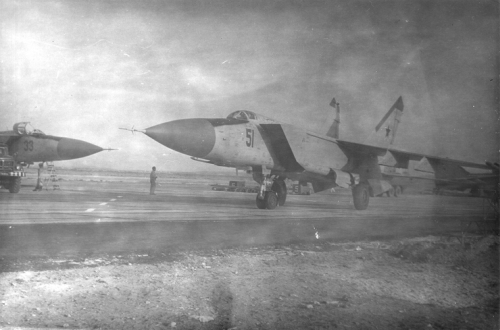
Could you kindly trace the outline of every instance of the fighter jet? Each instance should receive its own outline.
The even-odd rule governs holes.
[[[0,143],[4,144],[8,146],[9,154],[15,159],[17,163],[24,165],[31,164],[35,162],[45,162],[74,159],[88,156],[104,150],[104,149],[90,143],[76,139],[47,135],[38,129],[34,129],[27,121],[14,124],[12,131],[0,131]]]
[[[143,130],[125,129],[141,132],[168,148],[190,156],[195,160],[220,166],[235,167],[248,166],[252,168],[253,179],[261,185],[256,198],[256,206],[261,209],[272,209],[285,204],[287,193],[285,179],[295,180],[304,185],[311,182],[315,193],[338,186],[352,188],[354,207],[358,210],[367,209],[369,202],[369,197],[379,195],[391,189],[391,184],[383,178],[379,164],[379,157],[383,157],[387,152],[394,153],[400,161],[392,166],[407,168],[409,158],[415,154],[383,147],[346,141],[339,138],[338,103],[333,99],[330,105],[337,109],[337,118],[325,135],[304,130],[291,124],[283,123],[247,110],[239,110],[231,113],[225,118],[194,118],[177,120],[156,125]],[[399,97],[389,110],[377,127],[381,128],[391,115],[393,119],[385,129],[385,137],[391,142],[399,124],[404,106],[402,97]]]

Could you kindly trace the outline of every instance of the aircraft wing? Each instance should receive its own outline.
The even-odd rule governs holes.
[[[416,176],[406,176],[409,178],[414,178],[434,181],[438,188],[446,188],[463,190],[464,189],[495,189],[499,181],[498,169],[493,165],[487,162],[483,164],[460,160],[409,152],[392,149],[388,149],[388,153],[394,158],[392,164],[388,163],[381,164],[398,168],[403,168],[408,169],[410,160],[419,162],[414,169],[416,171],[431,173],[435,176],[431,178]],[[472,169],[489,170],[492,172],[484,173],[472,173],[466,169]],[[393,173],[384,175],[393,176]]]
[[[409,168],[409,161],[411,160],[420,162],[415,166],[415,170],[418,171],[433,173],[436,181],[453,180],[451,181],[476,179],[480,178],[476,174],[472,174],[465,168],[472,168],[486,170],[491,170],[491,167],[486,164],[476,163],[466,161],[447,158],[403,151],[400,150],[388,149],[388,152],[395,158],[395,163],[389,166],[400,168]],[[485,173],[485,175],[492,176],[492,173]]]
[[[499,182],[499,178],[498,174],[478,175],[473,174],[468,177],[464,177],[451,179],[435,179],[437,185],[443,188],[449,187],[451,189],[455,188],[461,190],[469,188],[470,189],[476,189],[480,188],[486,191],[493,191],[497,189]]]
[[[271,145],[278,163],[287,172],[301,172],[312,177],[311,181],[316,192],[338,185],[343,186],[353,184],[352,174],[358,174],[361,180],[369,182],[376,195],[391,188],[388,183],[384,183],[378,162],[378,156],[386,154],[386,149],[362,144],[339,140],[329,137],[303,131],[291,125],[277,124],[261,124],[260,126],[264,131],[267,141]]]
[[[488,165],[484,164],[452,159],[448,158],[428,155],[410,152],[393,149],[388,149],[388,152],[395,158],[397,162],[394,167],[407,168],[410,160],[421,161],[424,157],[428,160],[430,164],[433,168],[436,166],[463,167],[467,167],[481,169],[491,169]]]
[[[341,140],[337,140],[337,144],[346,152],[353,155],[363,155],[384,156],[388,150],[385,148],[357,143],[346,141]]]
[[[433,181],[441,183],[456,184],[461,184],[468,183],[476,185],[481,184],[486,184],[494,180],[498,180],[498,175],[491,174],[477,175],[471,175],[467,177],[462,177],[450,179],[438,179],[434,177],[414,175],[394,173],[385,173],[384,171],[383,176],[387,178],[398,178],[413,179]]]
[[[387,188],[384,184],[384,177],[380,170],[378,157],[382,157],[389,153],[394,159],[393,167],[408,168],[410,160],[415,161],[420,161],[424,160],[429,163],[435,176],[432,180],[444,182],[449,181],[466,180],[472,183],[471,179],[477,183],[481,178],[468,172],[463,168],[492,169],[487,164],[483,164],[393,149],[334,139],[329,137],[296,130],[292,125],[277,124],[261,124],[271,145],[275,151],[279,164],[287,171],[296,172],[304,171],[321,175],[328,176],[332,170],[356,174],[360,175],[361,181],[368,181],[375,191],[383,191]],[[484,174],[491,178],[493,174]],[[413,178],[422,178],[417,175]]]

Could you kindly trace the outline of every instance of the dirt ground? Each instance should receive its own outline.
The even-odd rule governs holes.
[[[64,259],[60,258],[1,260],[10,270],[0,274],[0,329],[32,328],[137,329],[498,329],[499,279],[498,236],[473,237],[464,242],[456,238],[428,236],[397,241],[351,242],[337,243],[321,241],[316,244],[304,244],[168,254],[157,251],[148,254],[106,255],[99,258]]]

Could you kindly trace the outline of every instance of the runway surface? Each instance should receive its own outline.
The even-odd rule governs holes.
[[[130,252],[196,249],[214,249],[233,246],[268,244],[284,244],[297,241],[372,239],[378,237],[396,237],[459,232],[472,221],[481,221],[485,215],[485,207],[482,199],[477,198],[421,195],[406,195],[396,198],[371,198],[368,210],[358,211],[353,208],[351,195],[348,191],[332,194],[318,194],[307,196],[289,195],[285,206],[272,210],[260,210],[255,207],[255,194],[212,191],[206,182],[182,179],[172,179],[159,185],[156,196],[149,195],[149,183],[135,180],[107,181],[98,178],[92,181],[59,181],[61,189],[38,192],[33,192],[31,186],[23,186],[20,194],[10,194],[5,190],[0,191],[0,256],[75,256]]]

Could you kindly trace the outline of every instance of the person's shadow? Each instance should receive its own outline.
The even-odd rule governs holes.
[[[223,281],[219,281],[215,286],[213,290],[211,302],[213,308],[216,314],[215,321],[216,329],[230,329],[232,321],[233,297],[228,284]]]

